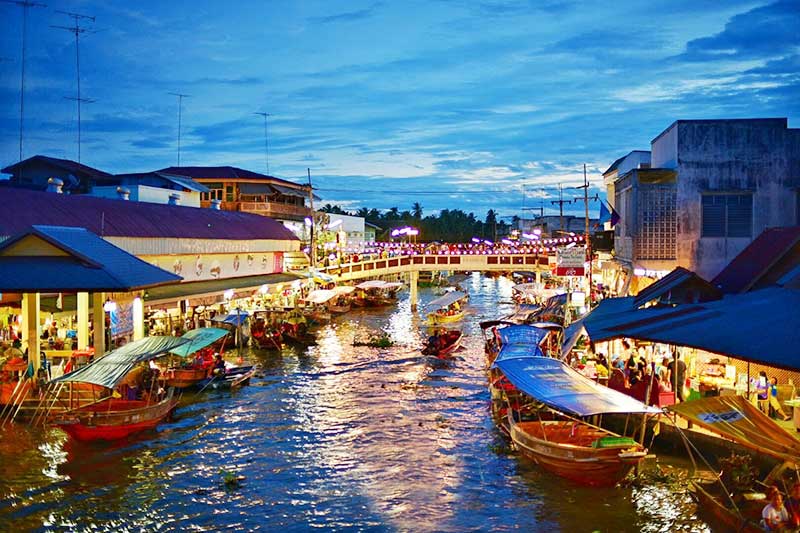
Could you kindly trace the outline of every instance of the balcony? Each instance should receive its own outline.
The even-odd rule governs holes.
[[[220,205],[220,210],[246,212],[278,219],[287,220],[303,221],[307,217],[311,216],[311,210],[307,207],[281,203],[261,202],[243,202],[222,202]],[[210,207],[210,201],[201,201],[201,207]]]

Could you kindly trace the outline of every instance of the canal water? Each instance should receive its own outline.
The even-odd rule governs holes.
[[[185,395],[173,421],[135,440],[112,444],[82,444],[70,441],[60,430],[12,426],[0,431],[0,531],[253,531],[510,531],[706,531],[682,480],[686,465],[677,458],[659,458],[663,476],[652,476],[622,489],[584,489],[545,473],[512,451],[489,417],[482,339],[478,322],[512,312],[510,280],[475,276],[465,283],[471,295],[470,314],[464,321],[465,345],[452,362],[423,357],[418,350],[426,333],[420,316],[411,312],[407,297],[392,309],[351,312],[318,331],[319,344],[303,352],[286,348],[281,354],[249,354],[264,367],[263,376],[238,392],[207,391],[198,395]],[[353,347],[353,341],[385,330],[397,344],[390,348]],[[226,478],[244,476],[238,488],[225,483]],[[421,290],[421,303],[434,298],[431,290]]]

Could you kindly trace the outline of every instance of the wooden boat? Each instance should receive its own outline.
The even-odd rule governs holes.
[[[355,286],[357,291],[353,300],[353,304],[360,307],[377,307],[391,305],[397,302],[397,294],[404,284],[398,282],[387,282],[380,280],[368,280]]]
[[[155,428],[158,424],[169,416],[177,406],[179,399],[171,394],[174,389],[170,389],[166,397],[157,403],[150,403],[144,400],[127,400],[111,398],[107,398],[97,403],[82,407],[64,415],[53,423],[77,440],[84,441],[104,440],[108,441],[126,438],[136,433]]]
[[[464,313],[463,306],[468,299],[468,294],[458,291],[451,291],[429,303],[428,307],[433,310],[427,314],[427,319],[428,323],[433,325],[457,322],[464,318]]]
[[[646,457],[647,451],[634,440],[582,422],[566,420],[514,422],[510,418],[509,425],[511,438],[519,451],[525,456],[534,461],[546,470],[580,484],[599,487],[611,487],[626,477],[631,470]]]
[[[246,366],[239,366],[227,368],[223,375],[214,375],[209,377],[195,385],[202,390],[210,388],[213,389],[234,389],[249,384],[250,379],[258,372],[258,365],[248,365]]]
[[[173,364],[162,370],[162,377],[166,387],[174,387],[180,389],[192,387],[206,378],[209,370],[213,364],[214,355],[218,343],[221,339],[222,344],[217,351],[221,352],[229,333],[226,329],[218,328],[197,328],[184,334],[181,338],[186,339],[187,343],[179,346],[170,352],[171,356],[167,358],[169,362],[174,363],[176,359],[183,358],[183,362],[177,366]]]
[[[716,524],[724,526],[725,530],[743,533],[755,533],[765,531],[760,525],[761,513],[767,502],[763,500],[752,500],[741,499],[736,503],[741,515],[735,512],[731,507],[731,502],[721,490],[719,482],[711,481],[690,480],[692,493],[696,499],[699,513],[708,516]]]
[[[454,330],[441,333],[441,334],[432,336],[420,352],[424,355],[430,355],[442,358],[446,357],[456,350],[460,345],[463,335],[461,331]]]

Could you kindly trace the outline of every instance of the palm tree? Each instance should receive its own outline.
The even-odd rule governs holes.
[[[417,221],[421,220],[421,219],[423,215],[423,210],[422,206],[419,202],[415,202],[412,206],[412,212],[413,216]]]

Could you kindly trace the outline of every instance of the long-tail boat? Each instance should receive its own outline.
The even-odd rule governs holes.
[[[185,359],[184,364],[167,368],[163,373],[162,377],[167,387],[174,387],[179,389],[188,388],[196,385],[208,377],[209,369],[213,363],[213,350],[211,346],[228,335],[230,331],[220,328],[197,328],[186,333],[181,337],[190,341],[168,352],[172,355]],[[190,356],[194,358],[189,360]]]
[[[431,337],[421,351],[422,355],[430,355],[442,358],[446,357],[459,348],[463,335],[462,331],[452,330],[438,333]]]
[[[427,315],[427,320],[429,324],[433,325],[456,322],[464,318],[464,313],[463,307],[470,296],[466,293],[454,290],[430,302],[426,307],[431,310]]]
[[[102,387],[103,396],[59,414],[52,424],[61,428],[73,438],[84,441],[103,440],[117,440],[155,427],[171,413],[177,405],[178,399],[173,393],[174,389],[170,388],[164,395],[160,394],[158,383],[153,383],[149,391],[144,391],[143,399],[115,398],[115,390],[135,367],[163,355],[189,341],[183,338],[165,337],[149,337],[131,342],[96,359],[92,363],[53,380],[47,385],[55,403],[63,387],[83,383]],[[52,405],[43,407],[48,411]]]
[[[518,450],[546,470],[583,485],[602,487],[612,486],[624,479],[633,468],[647,456],[647,450],[631,438],[616,434],[582,420],[589,416],[620,413],[659,414],[660,410],[645,405],[630,397],[602,386],[587,378],[557,359],[521,353],[517,350],[501,350],[493,364],[515,388],[558,415],[555,420],[535,420],[521,421],[516,411],[509,409],[507,415],[508,431]]]
[[[753,481],[753,485],[735,487],[724,485],[720,479],[712,480],[699,478],[690,480],[694,496],[698,503],[698,512],[730,530],[752,532],[765,530],[760,525],[761,513],[767,502],[766,489],[774,484],[780,489],[785,489],[797,481],[797,469],[800,464],[800,442],[742,396],[716,396],[671,405],[666,408],[706,430],[730,440],[762,456],[772,457],[775,466],[763,482]],[[789,474],[789,483],[784,477],[785,472]]]

